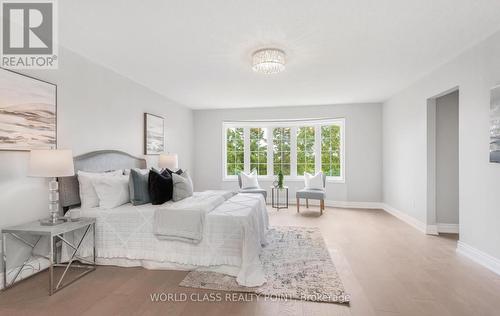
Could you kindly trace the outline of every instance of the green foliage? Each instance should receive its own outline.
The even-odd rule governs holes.
[[[313,173],[315,172],[315,153],[314,149],[315,137],[315,128],[311,126],[307,126],[305,127],[299,127],[297,130],[297,175],[303,175],[304,172]]]
[[[240,172],[244,170],[244,139],[243,128],[229,128],[226,132],[226,142],[227,146],[226,151],[227,173],[229,175],[236,175]]]
[[[284,176],[282,170],[280,170],[278,174],[278,186],[281,190],[283,187],[283,182]]]
[[[341,141],[340,128],[337,124],[336,125],[321,126],[321,134],[320,157],[316,157],[315,152],[315,126],[305,126],[297,128],[297,133],[296,137],[297,145],[297,175],[303,175],[305,172],[314,173],[316,159],[320,159],[321,165],[321,169],[326,176],[340,176],[341,172]],[[273,128],[272,135],[272,145],[273,161],[274,174],[286,176],[291,174],[291,128],[287,127]],[[235,175],[244,170],[244,128],[228,128],[226,131],[226,139],[227,147],[226,149],[227,175]],[[249,155],[250,161],[250,169],[256,169],[259,175],[267,175],[267,161],[268,139],[267,130],[263,128],[250,128],[249,133],[250,151]]]
[[[250,128],[250,170],[256,169],[258,175],[267,175],[267,137],[264,129],[260,128]]]
[[[291,128],[274,128],[273,131],[273,163],[274,174],[277,175],[281,172],[285,175],[290,175],[291,173],[290,167],[291,159]]]
[[[335,125],[329,126],[322,126],[321,135],[322,140],[321,147],[321,164],[323,173],[327,176],[340,176],[340,167],[341,169],[340,160],[340,127]]]
[[[274,164],[274,167],[273,165],[275,175],[279,174],[279,171],[282,171],[284,175],[290,175],[291,173],[291,165],[289,164]]]

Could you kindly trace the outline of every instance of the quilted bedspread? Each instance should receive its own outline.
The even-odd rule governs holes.
[[[261,194],[237,194],[207,214],[201,242],[197,244],[192,244],[174,240],[160,240],[153,233],[154,215],[157,207],[150,204],[135,206],[128,204],[109,210],[105,210],[97,208],[87,209],[80,209],[82,217],[96,217],[96,259],[98,264],[108,264],[122,266],[143,266],[147,268],[164,269],[171,269],[176,267],[182,269],[199,269],[219,271],[236,276],[239,284],[246,286],[258,286],[265,283],[265,277],[259,256],[266,241],[266,236],[268,228],[268,215],[264,199]],[[83,242],[79,255],[83,257],[88,257],[92,255],[91,236]],[[70,247],[63,247],[63,260],[67,260],[68,256],[71,252]],[[72,240],[80,237],[83,232],[76,232],[65,237]],[[195,196],[204,193],[199,191]]]

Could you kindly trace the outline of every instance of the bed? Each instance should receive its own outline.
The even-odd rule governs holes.
[[[214,271],[234,276],[240,285],[249,286],[258,286],[266,281],[259,256],[263,247],[266,243],[266,235],[268,227],[268,216],[264,199],[261,194],[235,194],[219,205],[206,215],[202,241],[196,244],[173,240],[164,240],[157,238],[153,231],[155,212],[158,208],[177,203],[189,203],[189,199],[203,199],[205,195],[213,193],[215,191],[196,192],[192,197],[175,203],[171,201],[159,206],[149,204],[134,206],[129,203],[110,210],[95,208],[83,209],[79,208],[78,183],[76,178],[65,178],[60,180],[62,205],[67,211],[67,216],[79,209],[81,216],[96,218],[96,260],[98,264],[120,266],[124,267],[141,266],[149,269],[202,270]],[[145,160],[117,151],[101,151],[75,157],[75,169],[84,171],[97,172],[120,169],[135,168],[146,168]],[[92,256],[91,240],[85,240],[79,255],[83,257]],[[70,250],[63,246],[62,252],[63,260],[68,257]],[[81,237],[70,234],[69,239]]]

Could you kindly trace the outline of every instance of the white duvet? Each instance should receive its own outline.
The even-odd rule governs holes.
[[[231,191],[204,191],[186,199],[173,203],[166,203],[160,207],[156,208],[155,213],[153,229],[154,234],[160,239],[186,241],[184,242],[199,243],[203,238],[203,230],[205,226],[206,215],[212,211],[234,195]]]
[[[105,264],[123,266],[141,266],[154,269],[200,269],[216,271],[236,276],[238,284],[246,286],[260,286],[266,281],[259,256],[263,247],[266,243],[266,235],[268,227],[268,216],[263,196],[259,194],[237,194],[220,205],[207,215],[203,232],[203,237],[200,243],[193,244],[172,240],[160,240],[153,234],[153,224],[155,211],[157,207],[150,204],[139,206],[134,206],[127,204],[111,210],[105,210],[97,208],[80,209],[82,217],[96,217],[96,259],[98,264]],[[92,254],[91,238],[82,244],[81,256],[87,257]],[[63,260],[68,258],[69,249],[63,246]],[[201,192],[194,195],[204,194]]]

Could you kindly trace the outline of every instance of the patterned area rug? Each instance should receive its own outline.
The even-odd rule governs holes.
[[[269,245],[265,247],[261,256],[267,281],[263,286],[250,288],[238,285],[234,277],[213,272],[193,271],[189,273],[180,284],[180,286],[206,289],[252,293],[260,295],[286,299],[294,299],[321,302],[338,303],[349,303],[350,296],[346,293],[329,254],[319,229],[303,227],[273,227],[268,234]]]

